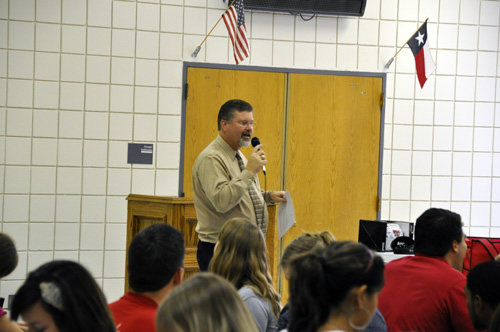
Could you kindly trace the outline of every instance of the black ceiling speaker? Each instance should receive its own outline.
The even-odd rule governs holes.
[[[349,16],[363,16],[367,0],[245,0],[243,1],[245,9],[268,11],[286,12],[294,14],[311,14],[326,15]]]

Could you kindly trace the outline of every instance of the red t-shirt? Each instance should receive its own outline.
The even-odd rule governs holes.
[[[451,331],[464,332],[475,331],[468,314],[464,288],[467,280],[461,273],[454,269],[442,258],[417,255],[413,257],[406,257],[387,263],[385,270],[385,285],[379,297],[379,308],[385,318],[388,328],[388,332],[412,331],[433,332],[444,332]]]
[[[150,298],[140,294],[128,292],[116,302],[109,304],[110,309],[117,327],[117,331],[122,332],[156,332],[155,324],[155,320],[158,304]]]

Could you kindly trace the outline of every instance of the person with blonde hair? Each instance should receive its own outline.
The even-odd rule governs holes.
[[[195,275],[171,292],[163,302],[158,310],[156,320],[157,332],[258,332],[252,316],[233,286],[226,280],[216,275],[207,272]]]
[[[258,226],[243,218],[234,218],[227,221],[220,230],[213,258],[210,264],[211,271],[221,276],[233,284],[252,314],[260,332],[268,332],[277,331],[277,319],[280,309],[280,297],[272,285],[272,280],[268,269],[267,252],[264,236]]]
[[[370,322],[376,311],[378,296],[384,284],[384,263],[381,257],[377,255],[363,244],[348,241],[330,243],[325,249],[315,250],[296,256],[289,264],[290,272],[290,300],[291,320],[288,332],[344,331],[349,332],[362,331]]]
[[[295,256],[312,250],[325,248],[329,244],[337,240],[330,231],[323,231],[321,232],[307,232],[294,239],[285,249],[281,258],[280,265],[282,268],[286,280],[289,280],[289,265],[291,261]],[[279,316],[278,323],[278,331],[284,329],[289,325],[290,319],[289,302],[283,308]]]

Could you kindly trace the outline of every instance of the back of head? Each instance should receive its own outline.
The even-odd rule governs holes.
[[[335,241],[333,234],[328,231],[324,231],[322,232],[306,233],[294,239],[285,249],[281,258],[281,263],[282,267],[287,267],[293,256],[306,252],[310,250],[321,249],[325,247],[329,244]]]
[[[227,281],[220,277],[210,273],[200,273],[190,278],[170,293],[161,305],[157,314],[157,332],[234,332],[239,331],[254,332],[258,331],[252,316],[233,286]]]
[[[227,221],[223,226],[219,232],[218,239],[218,244],[211,262],[211,271],[223,277],[232,283],[238,289],[244,286],[245,284],[255,282],[252,279],[256,273],[266,278],[268,274],[267,258],[267,254],[265,242],[263,234],[257,226],[246,219],[242,218],[234,218]]]
[[[417,219],[415,227],[415,242],[414,249],[414,253],[432,257],[443,257],[451,250],[454,241],[461,242],[463,236],[461,216],[458,214],[444,209],[432,208],[427,210]]]
[[[210,268],[212,272],[221,276],[230,282],[238,289],[244,286],[250,287],[260,296],[268,300],[276,316],[279,312],[279,296],[272,286],[272,280],[268,269],[267,252],[264,236],[260,229],[254,224],[243,218],[234,218],[227,221],[219,231],[218,242],[214,255],[210,264]]]
[[[10,274],[17,267],[18,261],[18,256],[16,248],[14,243],[12,239],[8,235],[4,233],[0,233],[0,279]]]
[[[488,303],[491,308],[496,308],[500,303],[500,262],[492,260],[478,264],[472,269],[467,276],[467,288],[473,296],[479,295],[484,302]]]
[[[158,291],[168,284],[177,271],[183,267],[185,254],[184,239],[182,234],[174,228],[166,224],[155,224],[144,229],[137,234],[130,243],[128,256],[129,286],[136,292],[141,293]]]
[[[384,284],[384,261],[363,244],[347,241],[332,243],[322,250],[311,251],[297,256],[290,261],[291,276],[289,284],[290,294],[291,315],[292,319],[288,331],[293,332],[316,332],[328,319],[332,311],[341,311],[348,295],[354,287],[367,286],[367,293],[371,295],[381,290]]]
[[[218,130],[221,131],[221,121],[224,120],[230,122],[234,117],[234,112],[238,111],[239,112],[253,112],[253,107],[247,102],[242,100],[236,99],[232,99],[234,100],[229,100],[221,106],[218,115]]]
[[[52,261],[41,266],[29,274],[27,279],[14,296],[11,307],[11,318],[15,320],[34,305],[39,302],[44,310],[51,316],[60,332],[86,332],[91,331],[114,332],[115,328],[104,295],[89,272],[78,263],[69,261]]]

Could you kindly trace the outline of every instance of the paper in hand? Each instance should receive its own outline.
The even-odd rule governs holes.
[[[293,204],[292,199],[290,194],[287,190],[285,193],[286,202],[280,203],[278,207],[278,230],[279,238],[282,238],[285,234],[295,223],[295,217]]]

